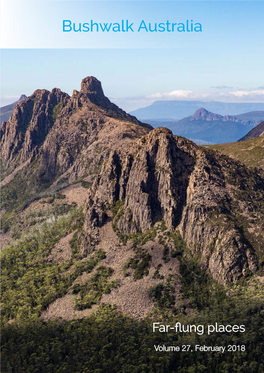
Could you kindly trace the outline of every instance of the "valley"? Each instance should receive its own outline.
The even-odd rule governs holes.
[[[100,82],[94,77],[85,77],[82,82],[80,91],[74,90],[71,97],[57,88],[50,91],[39,89],[16,106],[9,120],[1,126],[1,198],[2,328],[3,372],[81,372],[94,373],[139,372],[238,372],[243,361],[244,371],[260,373],[264,368],[262,335],[264,298],[264,178],[262,148],[262,136],[232,144],[200,146],[164,127],[155,128],[120,109],[105,96]],[[153,346],[181,344],[216,345],[237,344],[237,334],[213,332],[209,335],[197,335],[193,333],[152,333],[152,323],[160,321],[175,324],[175,319],[182,324],[211,325],[245,325],[246,331],[241,338],[248,350],[238,352],[235,356],[207,354],[157,353]]]

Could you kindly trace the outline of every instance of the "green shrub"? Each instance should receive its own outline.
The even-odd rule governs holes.
[[[138,280],[149,274],[149,270],[151,263],[151,255],[143,250],[142,249],[138,249],[136,254],[134,258],[132,258],[128,261],[124,267],[124,274],[126,277],[127,273],[127,269],[130,268],[134,270],[134,275],[133,273],[134,280]]]
[[[164,261],[166,263],[170,261],[169,255],[170,251],[168,246],[165,246],[163,252],[163,256],[162,258]]]
[[[108,278],[112,275],[113,269],[109,267],[104,267],[102,266],[97,269],[96,273],[83,284],[78,284],[74,285],[73,289],[73,293],[78,295],[76,300],[75,309],[82,310],[87,308],[91,308],[93,304],[96,304],[101,298],[104,293],[107,294],[111,292],[111,289],[117,286],[117,281],[108,282]]]
[[[89,189],[91,187],[92,183],[86,181],[82,181],[81,186],[84,188]]]
[[[149,289],[149,296],[158,307],[163,309],[170,308],[175,304],[174,290],[173,281],[172,279],[168,279],[166,283],[166,284],[161,283],[154,286]]]
[[[83,214],[81,209],[75,209],[70,211],[66,215],[58,216],[50,221],[37,226],[34,230],[3,250],[1,259],[2,263],[2,314],[3,320],[37,318],[44,309],[52,302],[66,293],[74,280],[84,272],[90,272],[106,255],[101,251],[95,252],[91,258],[85,261],[78,261],[73,264],[71,259],[65,262],[52,261],[48,260],[51,251],[55,244],[63,237],[67,235],[78,227]],[[63,272],[72,265],[72,271],[64,275]]]

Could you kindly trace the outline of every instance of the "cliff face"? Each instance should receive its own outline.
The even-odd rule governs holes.
[[[114,151],[103,167],[101,173],[94,182],[86,207],[86,222],[85,227],[87,235],[95,235],[98,227],[104,224],[109,206],[119,201],[121,206],[117,214],[116,226],[121,234],[130,234],[140,231],[145,232],[157,222],[164,220],[168,229],[173,230],[178,227],[192,254],[196,256],[218,282],[223,283],[236,280],[248,273],[257,271],[259,259],[263,257],[259,244],[263,239],[261,228],[264,209],[259,207],[263,202],[264,179],[255,171],[251,171],[245,167],[218,153],[200,148],[187,139],[173,136],[170,130],[158,128],[140,139],[127,151]],[[259,222],[259,230],[252,231],[251,224],[254,219]]]
[[[27,98],[27,96],[23,94],[22,94],[18,100],[13,103],[10,104],[2,107],[0,109],[0,128],[3,121],[8,121],[11,116],[14,109],[19,103]]]
[[[264,179],[256,172],[248,170],[243,166],[215,153],[205,152],[198,152],[195,168],[189,180],[186,203],[179,228],[182,235],[186,241],[193,254],[200,257],[201,263],[213,276],[218,282],[225,283],[237,280],[243,275],[256,272],[258,268],[258,259],[263,257],[260,244],[263,240],[263,235],[260,230],[252,232],[252,227],[255,222],[256,228],[261,221],[257,216],[263,216],[263,197]]]
[[[45,90],[37,90],[29,97],[24,100],[16,106],[12,115],[8,122],[3,122],[1,129],[1,155],[7,166],[8,166],[15,162],[19,156],[21,162],[24,162],[28,158],[36,154],[39,148],[43,143],[49,131],[52,127],[54,123],[53,111],[58,104],[66,101],[69,96],[58,89],[53,89],[52,92]]]
[[[110,147],[118,146],[121,139],[129,140],[139,137],[148,131],[152,127],[139,122],[136,118],[129,115],[112,103],[104,95],[100,82],[95,77],[88,77],[82,80],[81,92],[75,91],[71,97],[58,89],[54,89],[50,92],[45,90],[38,90],[31,96],[17,106],[8,122],[4,122],[1,131],[1,155],[6,167],[13,169],[34,156],[39,156],[39,173],[41,180],[49,182],[58,177],[65,177],[71,180],[86,175],[88,168],[96,168],[108,152]]]
[[[151,127],[140,122],[113,104],[105,97],[100,83],[96,78],[88,77],[82,81],[80,92],[74,91],[71,97],[57,89],[51,91],[39,90],[18,105],[9,121],[4,124],[1,130],[1,155],[8,172],[4,180],[6,201],[16,195],[17,187],[23,181],[23,191],[31,197],[40,190],[36,181],[41,183],[42,189],[66,179],[70,183],[80,178],[96,176],[88,195],[85,209],[84,246],[88,252],[90,236],[99,236],[99,230],[110,216],[109,211],[111,206],[120,206],[114,219],[115,229],[122,235],[128,237],[139,232],[146,232],[158,222],[163,221],[169,231],[179,230],[186,243],[191,255],[196,257],[204,268],[220,283],[231,282],[258,270],[260,263],[264,262],[263,244],[264,220],[264,175],[260,169],[250,169],[215,151],[196,146],[193,142],[181,137],[173,136],[172,132],[164,127],[150,131]],[[8,183],[15,177],[10,195]],[[20,173],[21,167],[26,168],[24,174]]]

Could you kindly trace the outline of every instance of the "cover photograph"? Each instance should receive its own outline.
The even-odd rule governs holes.
[[[0,373],[264,373],[264,1],[195,0],[191,1],[61,0],[1,0],[0,72],[0,156],[1,366]]]

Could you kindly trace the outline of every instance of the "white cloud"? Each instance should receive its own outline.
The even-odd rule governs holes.
[[[131,111],[138,108],[143,107],[150,105],[155,101],[162,100],[176,100],[199,101],[217,101],[233,103],[245,102],[256,103],[264,103],[264,90],[259,89],[259,90],[253,89],[255,90],[231,90],[223,92],[216,92],[204,93],[196,92],[192,90],[175,90],[168,92],[163,93],[159,92],[144,96],[131,97],[119,98],[112,98],[112,101],[126,110]]]
[[[233,91],[229,92],[230,97],[234,97],[240,99],[247,100],[250,102],[264,102],[264,89],[262,90],[250,90],[252,91],[245,90],[241,90]]]
[[[175,91],[164,93],[157,93],[147,96],[146,97],[150,99],[154,99],[167,98],[171,99],[172,98],[188,98],[193,96],[194,92],[190,90],[173,90]]]
[[[217,100],[229,102],[240,102],[241,100],[251,102],[264,102],[264,89],[262,90],[237,90],[226,92],[202,93],[197,92],[190,90],[175,90],[170,92],[162,93],[157,93],[149,95],[144,97],[144,99],[151,100],[207,100],[205,101],[212,100]]]
[[[190,90],[174,90],[174,91],[163,93],[156,93],[151,95],[145,96],[145,99],[150,100],[200,100],[210,100],[212,94],[208,93],[198,93],[194,91]]]

